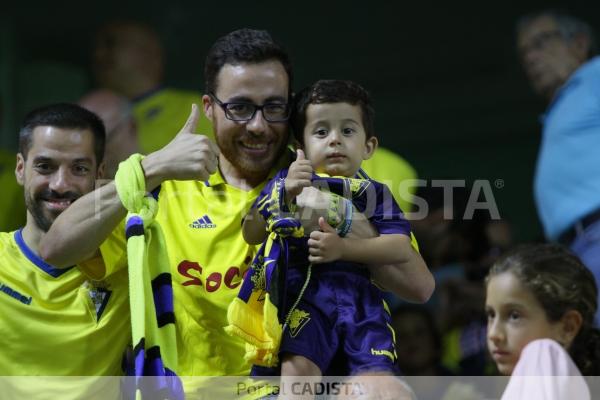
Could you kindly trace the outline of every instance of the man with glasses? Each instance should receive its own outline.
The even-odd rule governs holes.
[[[543,136],[538,158],[534,184],[535,198],[540,218],[547,238],[570,247],[594,273],[596,280],[600,283],[600,163],[597,150],[600,146],[600,57],[593,57],[596,52],[595,39],[591,28],[587,23],[571,16],[550,10],[521,18],[517,25],[517,45],[522,64],[535,92],[550,104],[542,118]]]
[[[218,148],[204,136],[194,134],[199,115],[197,107],[193,107],[190,119],[174,140],[162,149],[149,155],[141,162],[148,190],[158,197],[159,211],[157,218],[165,235],[173,283],[179,361],[178,376],[248,375],[250,367],[243,359],[244,347],[242,341],[227,335],[223,329],[227,324],[227,307],[237,294],[243,276],[258,249],[245,243],[241,231],[242,220],[269,177],[288,162],[285,150],[288,140],[292,71],[287,53],[264,31],[241,29],[218,39],[209,52],[205,64],[206,95],[201,98],[204,112],[212,124]],[[41,246],[42,256],[58,265],[68,265],[94,251],[106,236],[125,217],[125,210],[117,199],[115,185],[111,183],[82,198],[56,221]],[[407,296],[429,296],[432,289],[428,271],[399,269],[394,266],[377,266],[373,271],[373,277],[395,291],[405,290]],[[198,380],[183,380],[188,394],[196,391]],[[356,235],[361,220],[351,226]],[[103,218],[95,218],[99,212]]]

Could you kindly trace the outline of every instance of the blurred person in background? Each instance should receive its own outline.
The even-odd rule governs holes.
[[[548,105],[542,119],[542,141],[538,156],[534,182],[535,201],[546,238],[569,247],[593,273],[598,284],[600,276],[600,159],[597,155],[597,149],[600,145],[600,57],[595,57],[597,49],[594,34],[589,24],[577,18],[555,11],[542,11],[520,18],[516,27],[518,53],[523,67],[533,89]]]
[[[410,304],[403,304],[394,310],[392,314],[392,326],[396,334],[397,365],[403,375],[416,376],[439,376],[452,375],[451,371],[441,364],[442,352],[442,342],[440,332],[431,312],[426,307]]]
[[[95,35],[92,57],[92,67],[97,87],[111,90],[128,98],[133,103],[133,113],[137,125],[139,146],[142,153],[147,154],[165,146],[186,122],[192,103],[201,104],[202,93],[166,87],[164,83],[164,50],[157,32],[149,26],[139,21],[115,20],[107,23],[101,27]],[[213,138],[211,123],[202,114],[196,131]]]
[[[430,263],[437,290],[426,305],[440,328],[442,337],[442,359],[445,366],[457,375],[482,375],[492,372],[493,367],[487,353],[485,334],[486,320],[482,309],[486,291],[483,280],[494,261],[506,250],[512,246],[512,237],[510,225],[506,220],[492,218],[492,213],[485,209],[473,208],[472,200],[480,201],[484,199],[472,199],[473,186],[465,183],[465,187],[452,187],[451,195],[444,192],[448,189],[440,185],[445,180],[435,179],[428,186],[418,187],[417,196],[428,204],[428,212],[425,217],[411,221],[424,258]],[[449,182],[457,179],[445,179]]]
[[[2,196],[0,196],[0,232],[5,232],[12,231],[24,226],[26,221],[26,208],[23,199],[23,189],[16,181],[14,172],[16,160],[16,154],[0,148],[0,186],[2,189]]]
[[[132,109],[131,104],[126,98],[106,89],[98,89],[90,92],[83,96],[79,101],[79,105],[93,112],[100,117],[104,124],[106,129],[106,142],[104,159],[105,165],[105,170],[104,177],[108,179],[113,179],[120,162],[124,160],[132,154],[139,152],[138,145],[138,138],[136,124],[132,114]]]
[[[363,161],[362,168],[371,178],[387,185],[401,209],[406,213],[410,212],[412,208],[412,202],[416,186],[410,182],[418,180],[417,171],[402,157],[396,153],[383,147],[379,147],[370,159]]]

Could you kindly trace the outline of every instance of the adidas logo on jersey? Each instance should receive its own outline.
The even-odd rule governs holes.
[[[208,215],[204,215],[204,216],[195,221],[188,225],[192,228],[198,229],[209,228],[215,228],[216,226],[211,220]]]

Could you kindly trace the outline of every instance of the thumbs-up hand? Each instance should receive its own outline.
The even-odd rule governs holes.
[[[193,103],[190,115],[180,131],[165,147],[151,154],[144,160],[143,164],[146,175],[156,176],[157,183],[167,180],[205,180],[216,171],[218,165],[219,147],[205,136],[195,133],[200,115],[198,106]]]
[[[297,157],[295,161],[291,163],[285,180],[286,200],[291,201],[302,192],[303,188],[311,186],[313,169],[310,161],[306,159],[303,150],[298,149],[297,152]]]
[[[335,261],[341,259],[344,253],[344,239],[339,236],[336,230],[327,223],[323,217],[320,217],[318,221],[321,230],[311,232],[308,242],[309,253],[308,260],[312,263],[323,263]]]

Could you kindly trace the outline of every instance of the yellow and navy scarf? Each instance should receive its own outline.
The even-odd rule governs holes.
[[[129,212],[126,219],[126,230],[130,296],[130,307],[132,327],[133,353],[132,365],[128,368],[134,376],[135,387],[129,389],[135,392],[135,399],[154,398],[183,399],[183,390],[181,382],[177,376],[177,352],[173,303],[173,293],[167,251],[162,231],[158,223],[154,219],[158,210],[157,200],[146,195],[144,172],[141,167],[142,155],[134,154],[120,165],[115,177],[115,184],[122,203]],[[142,378],[150,376],[154,378]]]

